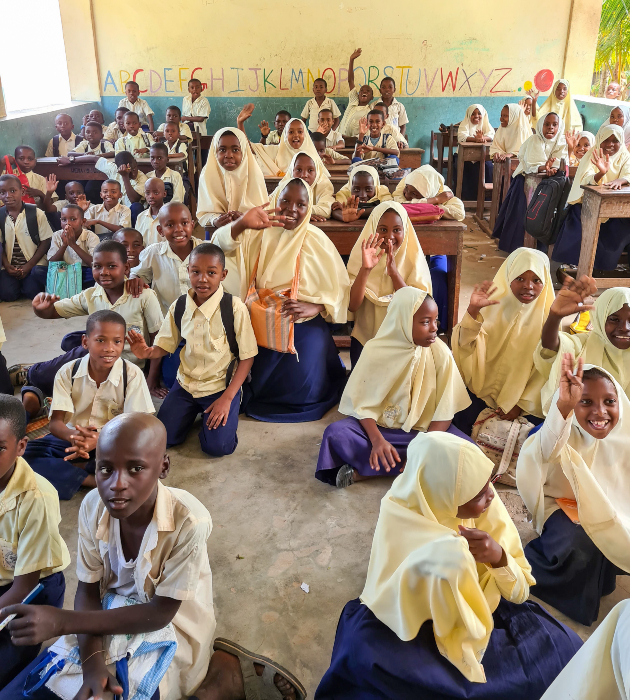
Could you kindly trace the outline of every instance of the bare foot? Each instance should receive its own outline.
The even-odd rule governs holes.
[[[355,482],[365,480],[371,478],[360,474],[359,473],[356,469],[353,469],[353,481]]]
[[[201,700],[245,700],[245,694],[240,662],[238,658],[226,652],[218,650],[212,654],[207,675],[196,692],[196,696]],[[274,683],[282,695],[284,700],[296,700],[296,692],[292,685],[277,673],[274,678]],[[263,673],[264,667],[258,664],[254,664],[256,672],[259,676]]]
[[[96,488],[96,483],[95,476],[90,474],[86,476],[81,485],[84,487],[89,488]]]
[[[41,405],[39,397],[33,392],[29,391],[25,391],[22,396],[22,402],[25,410],[32,418],[40,411]]]

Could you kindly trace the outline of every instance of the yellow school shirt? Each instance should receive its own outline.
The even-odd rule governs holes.
[[[353,137],[357,137],[359,133],[359,122],[362,117],[367,117],[368,112],[373,108],[370,104],[362,106],[359,105],[359,89],[355,88],[348,94],[348,105],[345,111],[340,124],[339,130],[342,135]]]
[[[350,159],[346,156],[338,152],[331,148],[326,148],[325,150],[325,154],[333,158],[333,160],[348,160]]]
[[[271,130],[266,139],[265,145],[280,145],[280,137],[277,130]]]
[[[181,174],[177,171],[166,167],[165,173],[158,179],[162,179],[164,183],[169,182],[173,185],[173,197],[171,201],[184,203],[185,191]],[[147,179],[158,177],[154,171],[151,171],[146,174]]]
[[[391,104],[388,108],[388,116],[386,123],[390,124],[398,129],[409,122],[405,107],[394,97]],[[382,101],[380,94],[371,104],[371,108],[373,109],[375,104]]]
[[[207,118],[201,122],[194,122],[192,128],[198,131],[202,135],[207,135],[207,119],[211,111],[211,107],[207,98],[200,96],[193,103],[191,95],[187,95],[183,98],[182,111],[183,116],[203,117]]]
[[[115,163],[110,160],[100,157],[95,165],[97,169],[106,174],[107,178],[115,180],[120,183],[123,194],[121,202],[127,207],[131,207],[131,202],[127,195],[122,176],[118,172],[118,168]],[[129,179],[133,188],[141,197],[140,201],[144,201],[144,187],[147,177],[142,171],[138,170],[137,179]]]
[[[18,243],[27,261],[32,258],[38,246],[37,247],[28,232],[25,212],[23,209],[16,218],[15,225],[10,216],[7,215],[5,224],[4,251],[9,263],[11,263],[15,239],[17,238]],[[51,238],[53,234],[45,214],[41,209],[37,209],[36,214],[39,233],[40,243]],[[36,265],[47,266],[48,262],[45,254]]]
[[[50,415],[55,411],[65,411],[64,419],[69,429],[78,426],[91,426],[99,430],[114,417],[123,413],[139,412],[154,413],[155,411],[143,372],[134,364],[127,362],[127,389],[125,395],[123,384],[123,359],[119,358],[114,363],[106,380],[98,388],[88,371],[89,355],[85,355],[81,360],[73,381],[71,375],[75,361],[68,362],[58,371],[55,377]]]
[[[153,244],[165,241],[166,239],[158,232],[157,227],[159,224],[159,216],[152,217],[150,208],[147,208],[137,216],[135,228],[142,235],[145,248]]]
[[[126,134],[120,130],[116,121],[114,119],[104,131],[104,139],[108,140],[113,144],[120,138]]]
[[[85,213],[85,218],[89,220],[101,220],[109,223],[116,224],[121,228],[126,228],[131,227],[131,212],[129,207],[119,201],[117,204],[108,211],[105,207],[105,204],[92,204]],[[100,235],[113,233],[108,229],[99,225],[95,225],[95,233]],[[124,192],[124,185],[120,184]]]
[[[326,147],[331,148],[337,146],[340,142],[344,143],[344,140],[341,134],[341,130],[331,130],[326,137]]]
[[[234,357],[230,350],[220,311],[220,302],[224,292],[222,284],[205,303],[198,307],[193,299],[193,290],[188,290],[186,302],[181,324],[181,335],[176,325],[174,315],[176,301],[171,305],[159,333],[153,343],[169,353],[174,353],[183,337],[187,341],[180,355],[180,364],[177,375],[178,383],[195,398],[211,395],[225,390],[227,370]],[[238,297],[232,296],[235,335],[239,348],[239,361],[249,359],[257,355],[258,349],[248,310],[244,303]]]
[[[308,119],[307,127],[309,131],[313,132],[317,131],[318,123],[318,115],[321,110],[328,109],[332,111],[333,119],[340,117],[340,111],[333,99],[326,96],[321,105],[318,105],[315,98],[311,98],[306,104],[301,114],[302,121]]]
[[[207,547],[207,541],[212,530],[212,522],[210,514],[200,501],[187,491],[166,486],[158,481],[156,500],[152,519],[147,528],[143,553],[135,561],[133,575],[136,591],[141,603],[147,603],[156,595],[179,600],[181,604],[172,621],[177,640],[177,650],[159,686],[161,700],[175,700],[192,695],[207,673],[216,624],[213,606],[212,579]],[[99,583],[101,596],[105,594],[113,575],[109,552],[111,517],[95,488],[85,496],[80,508],[78,526],[77,577],[83,583]]]
[[[79,154],[92,155],[101,155],[104,153],[114,152],[114,146],[108,140],[104,139],[95,147],[91,148],[87,140],[83,141],[75,147],[74,152]]]
[[[364,154],[362,159],[366,160],[376,158],[383,160],[387,158],[391,158],[399,156],[399,147],[391,134],[385,134],[381,133],[376,144],[377,147],[395,150],[397,152],[392,155],[386,155],[377,151],[371,151]],[[372,145],[371,138],[368,133],[364,138],[363,143],[367,145],[368,147]]]
[[[17,457],[15,469],[4,491],[0,492],[0,587],[13,583],[14,577],[40,571],[40,579],[64,570],[70,563],[70,555],[67,547],[59,532],[59,524],[61,520],[59,501],[56,489],[43,477],[35,473],[22,457]]]
[[[117,312],[126,320],[127,330],[133,329],[142,334],[145,340],[149,344],[149,335],[158,332],[164,320],[160,304],[154,290],[144,289],[139,297],[134,297],[125,290],[122,296],[112,305],[105,291],[98,283],[91,287],[70,298],[59,300],[54,305],[56,312],[63,318],[69,318],[88,315],[101,310],[112,310]],[[139,360],[131,351],[127,342],[122,357],[139,366],[144,367],[144,360]]]
[[[84,229],[76,242],[78,246],[89,255],[93,255],[94,250],[100,241],[99,237],[94,233],[88,229]],[[53,233],[51,245],[47,254],[48,261],[52,258],[63,245],[62,238],[63,229]],[[63,261],[68,264],[72,264],[80,262],[82,266],[89,267],[91,266],[84,262],[74,250],[68,246],[64,253]]]
[[[168,142],[164,142],[168,149],[169,155],[178,154],[185,156],[187,156],[188,152],[188,145],[183,141],[179,140],[174,142],[173,146],[169,146]]]
[[[152,135],[141,130],[135,136],[127,135],[120,137],[115,143],[115,152],[118,153],[126,150],[134,155],[136,150],[149,149],[155,142]],[[150,154],[140,154],[140,157],[144,157],[148,158]]]
[[[67,154],[75,149],[77,136],[73,132],[68,140],[65,140],[59,133],[59,144],[58,146],[59,156],[67,156]],[[45,153],[45,157],[54,157],[53,143],[53,139],[50,139]]]
[[[185,138],[192,139],[192,135],[191,130],[188,123],[182,121],[179,124],[180,136]],[[166,125],[166,121],[160,125],[156,130],[163,133]],[[194,115],[188,115],[191,116],[196,116]]]
[[[145,100],[139,97],[134,104],[126,97],[120,100],[118,107],[126,107],[128,110],[137,114],[140,120],[141,125],[144,124],[148,124],[147,116],[155,113],[153,111]]]

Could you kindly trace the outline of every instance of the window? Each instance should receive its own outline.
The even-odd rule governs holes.
[[[65,104],[71,101],[68,73],[58,0],[21,0],[21,2],[2,2],[2,38],[0,42],[0,73],[7,113]]]

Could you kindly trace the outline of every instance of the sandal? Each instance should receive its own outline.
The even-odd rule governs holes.
[[[20,364],[12,365],[8,370],[12,385],[15,387],[19,387],[25,385],[27,381],[28,370],[34,365],[30,364]]]
[[[339,470],[336,477],[336,488],[346,488],[354,483],[354,472],[353,468],[349,465],[345,464]]]
[[[306,700],[306,690],[297,678],[280,665],[265,657],[249,651],[235,643],[223,638],[217,638],[214,643],[213,648],[230,654],[237,657],[240,661],[246,700],[282,700],[282,695],[274,683],[274,678],[276,673],[288,681],[295,690],[297,700]],[[259,677],[254,667],[254,662],[264,666],[263,674]]]

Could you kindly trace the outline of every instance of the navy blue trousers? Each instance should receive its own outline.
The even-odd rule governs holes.
[[[25,669],[38,655],[41,645],[29,646],[14,646],[10,640],[10,631],[6,628],[0,632],[0,691]],[[37,605],[47,605],[62,609],[65,592],[65,579],[62,571],[39,580],[45,589],[35,598],[32,604]],[[12,587],[9,585],[0,587],[0,597]]]
[[[478,187],[480,162],[466,161],[464,164],[461,195],[461,199],[467,201],[477,201],[478,197]],[[485,182],[490,184],[493,180],[493,161],[485,160]],[[457,171],[457,154],[455,154],[453,167],[455,174]]]
[[[431,621],[424,622],[414,640],[404,642],[357,599],[346,604],[339,621],[330,665],[315,694],[315,700],[455,700],[538,700],[583,643],[577,634],[556,620],[533,601],[517,605],[502,599],[493,615],[494,628],[482,660],[487,683],[471,683],[438,651]]]
[[[238,443],[237,432],[241,392],[237,393],[231,404],[227,424],[214,429],[209,429],[206,424],[207,414],[202,413],[221,396],[223,392],[194,399],[176,380],[159,410],[157,417],[162,421],[166,428],[167,434],[167,447],[172,447],[184,442],[190,429],[198,415],[202,414],[202,426],[199,432],[199,439],[202,451],[210,456],[219,457],[231,454],[235,451]]]
[[[66,352],[49,361],[45,361],[33,364],[29,369],[27,375],[27,385],[37,387],[43,392],[44,396],[52,396],[55,376],[61,367],[67,363],[83,357],[88,354],[88,350],[79,345],[70,345],[66,344],[66,339],[71,335],[75,340],[78,335],[79,340],[84,331],[80,331],[72,334],[68,334],[62,341],[62,349],[69,348]]]
[[[17,301],[21,296],[32,299],[38,294],[45,291],[47,274],[47,266],[35,265],[27,276],[23,279],[18,279],[12,276],[5,270],[0,270],[0,301],[7,302]]]
[[[25,450],[24,458],[35,472],[47,479],[57,489],[60,500],[69,500],[79,489],[88,474],[94,474],[94,459],[95,453],[91,453],[91,458],[87,463],[83,462],[84,467],[75,466],[72,461],[63,461],[67,454],[65,450],[71,443],[49,434],[38,439],[29,441]]]
[[[498,249],[510,253],[524,245],[525,224],[527,208],[527,202],[524,189],[525,177],[521,174],[513,178],[506,196],[499,210],[492,237],[499,239]]]
[[[136,222],[137,218],[142,212],[144,208],[142,203],[136,202],[130,205],[132,227],[135,227]],[[111,231],[108,238],[110,238],[114,235]]]
[[[480,413],[489,406],[481,399],[467,389],[472,404],[455,415],[452,422],[454,426],[467,435],[471,435],[472,429]],[[525,418],[535,426],[541,425],[545,419],[530,415],[524,415]]]

